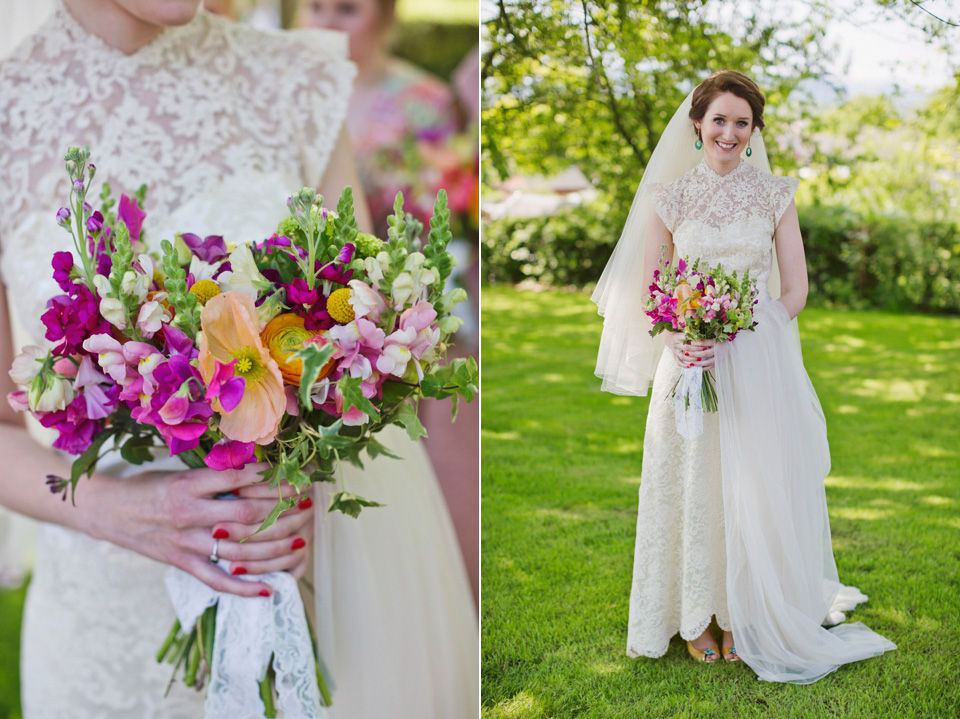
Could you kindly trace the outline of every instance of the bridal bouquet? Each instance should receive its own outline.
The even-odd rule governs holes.
[[[731,340],[742,330],[752,330],[756,325],[753,309],[757,302],[757,283],[749,277],[749,269],[739,278],[737,272],[727,273],[721,265],[701,269],[701,262],[699,258],[689,265],[682,257],[674,268],[663,254],[662,268],[655,269],[645,309],[653,324],[651,336],[666,331],[683,333],[685,342],[714,339],[717,343]],[[712,374],[697,367],[684,367],[671,394],[674,398],[678,432],[689,439],[702,433],[702,411],[717,412],[717,396]],[[686,411],[693,407],[693,416]]]
[[[448,338],[461,324],[449,311],[466,296],[462,289],[442,292],[455,261],[445,248],[451,237],[445,192],[438,193],[427,244],[419,248],[420,223],[403,212],[402,196],[398,194],[386,241],[358,231],[353,215],[352,192],[347,187],[333,212],[308,188],[288,199],[289,214],[277,228],[265,228],[266,239],[229,249],[222,237],[181,234],[162,242],[160,254],[146,252],[142,242],[144,188],[115,204],[106,185],[97,211],[86,200],[96,170],[86,149],[71,148],[64,159],[71,180],[70,203],[56,214],[59,224],[72,234],[75,252],[56,252],[51,263],[61,293],[49,300],[42,318],[52,350],[29,346],[15,360],[10,374],[20,388],[8,400],[58,432],[53,446],[75,455],[70,478],[48,477],[53,493],[75,492],[80,476],[92,474],[110,439],[125,460],[136,465],[153,459],[156,449],[166,450],[190,467],[238,468],[258,460],[268,463],[263,480],[278,488],[278,502],[260,530],[299,501],[280,497],[281,480],[306,493],[313,482],[335,482],[338,463],[389,453],[373,436],[388,424],[402,425],[413,440],[426,434],[415,411],[420,397],[447,398],[474,398],[478,368],[473,358],[444,361]],[[211,696],[217,689],[220,638],[239,632],[217,618],[229,598],[214,593],[174,627],[159,656],[185,668],[185,683],[200,686],[211,674]],[[295,688],[275,677],[283,671],[289,680],[290,660],[266,638],[267,653],[252,689],[262,698],[271,717],[274,684],[283,709]],[[359,497],[340,485],[328,508],[356,517],[363,507],[377,506],[375,499]],[[330,701],[311,652],[311,682]],[[247,608],[267,600],[236,598]],[[245,693],[246,687],[220,687],[223,691]]]

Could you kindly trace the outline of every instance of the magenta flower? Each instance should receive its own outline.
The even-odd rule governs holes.
[[[255,461],[255,442],[241,442],[233,440],[223,440],[216,443],[204,459],[209,468],[221,471],[228,469],[239,469]]]
[[[87,337],[98,332],[109,332],[109,324],[101,318],[96,297],[84,283],[71,284],[68,294],[57,296],[48,301],[46,310],[41,318],[46,328],[45,337],[52,342],[61,342],[53,350],[54,354],[65,356],[80,353],[81,345]]]
[[[55,252],[51,263],[54,271],[53,278],[64,292],[70,292],[73,284],[71,277],[71,272],[74,266],[74,261],[71,253],[66,251]]]
[[[210,235],[201,240],[198,235],[191,233],[183,233],[182,238],[184,242],[194,255],[203,261],[211,264],[217,261],[222,260],[228,256],[226,245],[222,236]]]
[[[127,227],[132,241],[139,240],[142,228],[142,224],[146,214],[144,211],[139,208],[136,198],[132,199],[125,195],[121,195],[118,208],[118,217]]]
[[[235,376],[235,367],[237,359],[225,364],[215,360],[215,371],[207,388],[204,398],[209,402],[218,397],[222,407],[225,412],[233,411],[242,400],[246,386],[246,381],[243,377]]]

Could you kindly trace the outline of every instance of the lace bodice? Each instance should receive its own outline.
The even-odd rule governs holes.
[[[765,288],[771,271],[774,232],[784,212],[791,202],[799,181],[793,178],[772,175],[744,162],[725,176],[718,175],[704,161],[697,167],[671,183],[655,186],[653,198],[654,208],[672,234],[674,243],[681,256],[689,261],[700,258],[712,266],[722,264],[725,269],[742,272],[748,269],[760,288]]]
[[[93,190],[108,180],[116,196],[147,183],[145,232],[147,241],[154,247],[177,231],[224,234],[229,242],[257,238],[286,213],[285,198],[300,186],[319,184],[342,127],[355,68],[346,58],[346,38],[339,33],[313,30],[268,35],[202,12],[188,25],[165,30],[158,38],[130,56],[113,49],[83,28],[61,4],[49,21],[0,65],[0,195],[0,270],[21,321],[35,341],[44,334],[39,318],[47,298],[57,293],[49,265],[53,251],[71,248],[69,235],[54,223],[55,211],[66,202],[69,187],[62,157],[70,145],[89,145],[98,171]]]

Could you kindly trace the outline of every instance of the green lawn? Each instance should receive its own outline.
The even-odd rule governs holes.
[[[812,686],[759,683],[746,666],[695,665],[676,636],[666,656],[655,660],[626,658],[625,641],[646,400],[601,393],[593,371],[602,321],[585,294],[483,289],[482,688],[484,719],[526,717],[960,717],[960,432],[960,319],[882,313],[805,311],[800,319],[805,361],[826,413],[834,467],[826,485],[840,580],[859,587],[872,598],[852,615],[898,644],[899,649],[880,658],[847,666]]]
[[[19,676],[19,651],[20,623],[25,589],[13,591],[0,591],[0,719],[20,719]]]

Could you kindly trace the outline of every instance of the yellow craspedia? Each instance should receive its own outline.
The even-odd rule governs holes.
[[[201,305],[205,305],[212,298],[220,294],[221,290],[216,283],[210,280],[200,280],[191,286],[189,292],[195,295],[198,301]]]
[[[341,324],[347,324],[355,319],[355,314],[353,308],[349,303],[350,289],[346,288],[342,288],[335,291],[328,297],[327,304],[327,311],[334,320]]]

